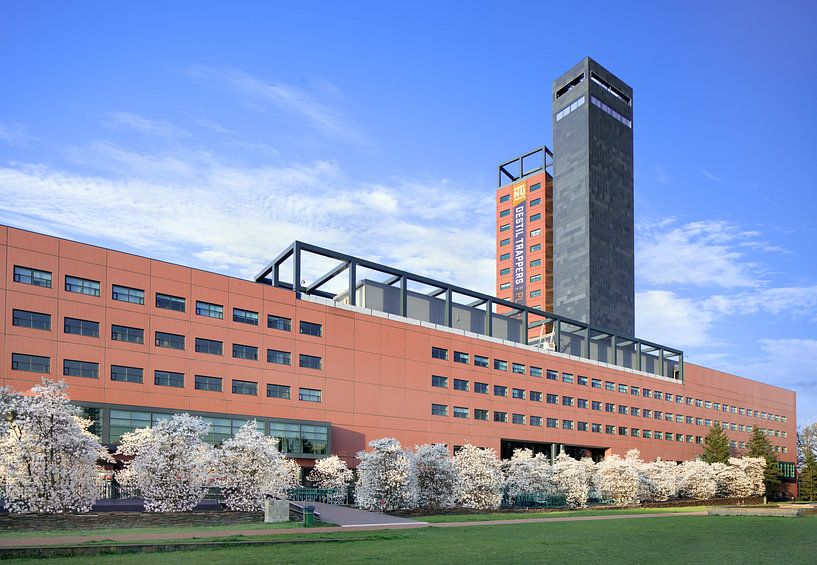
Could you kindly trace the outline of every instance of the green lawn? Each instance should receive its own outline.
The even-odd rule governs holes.
[[[324,562],[423,563],[608,563],[616,561],[630,563],[759,563],[782,562],[787,564],[814,563],[817,550],[817,518],[713,517],[682,516],[670,518],[501,525],[358,532],[316,535],[313,539],[333,539],[337,542],[280,545],[154,554],[48,559],[48,565],[63,563],[89,565],[115,563],[140,565],[198,563],[234,565],[238,563],[320,563]],[[303,538],[303,534],[276,538]]]
[[[691,507],[645,508],[624,508],[605,510],[596,510],[592,509],[568,511],[556,511],[504,512],[473,514],[454,514],[419,517],[415,519],[431,523],[450,522],[468,522],[490,520],[511,520],[535,518],[555,518],[577,516],[596,516],[630,514],[677,513],[696,512],[705,510],[706,506],[693,506]]]
[[[218,525],[216,526],[164,527],[120,528],[86,529],[56,530],[23,532],[5,531],[0,532],[0,543],[3,539],[14,538],[27,538],[71,536],[96,536],[122,534],[141,534],[175,532],[194,532],[206,535],[208,531],[251,530],[258,530],[288,528],[302,528],[302,522],[265,523],[260,523]]]

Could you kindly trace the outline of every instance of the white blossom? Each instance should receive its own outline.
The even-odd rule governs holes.
[[[122,435],[117,454],[134,457],[126,465],[125,470],[117,473],[117,481],[139,488],[147,511],[163,512],[192,510],[204,497],[212,461],[211,448],[201,440],[210,427],[202,419],[188,414],[176,414],[171,419],[159,422],[152,428],[141,429]]]
[[[96,461],[108,459],[108,454],[88,429],[92,422],[79,416],[80,409],[69,404],[66,383],[43,379],[42,384],[32,387],[30,396],[23,396],[6,387],[0,388],[0,408],[2,412],[0,434],[0,479],[2,483],[5,506],[11,513],[87,512],[95,502],[100,491],[101,477]]]
[[[332,502],[339,503],[344,501],[348,486],[353,477],[353,473],[348,467],[344,460],[340,459],[336,454],[332,456],[317,460],[307,479],[315,484],[318,488],[329,489],[334,489],[335,493],[332,497]]]
[[[565,496],[568,506],[572,508],[582,508],[587,506],[591,483],[594,471],[594,463],[588,458],[581,460],[576,460],[562,451],[556,459],[553,466],[553,480],[557,492]]]
[[[300,469],[295,462],[285,457],[278,449],[278,439],[264,435],[257,427],[255,420],[249,420],[233,438],[225,440],[220,448],[214,451],[215,484],[220,487],[225,494],[225,503],[230,510],[250,511],[263,509],[264,498],[284,499],[289,489],[297,486],[300,473]]]
[[[505,491],[511,500],[522,494],[550,494],[554,491],[553,470],[548,457],[541,453],[534,455],[530,449],[515,449],[511,458],[505,463]]]
[[[642,476],[640,469],[640,462],[637,451],[634,457],[628,453],[628,457],[624,459],[617,455],[609,455],[602,461],[595,465],[594,483],[601,496],[619,505],[634,505],[639,503],[639,496],[641,489]]]
[[[453,463],[457,477],[455,492],[457,500],[463,507],[482,509],[493,509],[498,508],[501,502],[504,479],[500,463],[493,449],[481,449],[466,443],[453,458]]]
[[[642,501],[653,501],[660,502],[669,500],[677,497],[678,493],[678,480],[677,463],[670,461],[664,461],[660,459],[656,459],[655,461],[642,464],[642,472],[645,480],[641,483],[644,487],[641,497]]]
[[[400,442],[393,438],[381,438],[369,442],[370,451],[358,452],[357,457],[360,461],[358,468],[358,480],[356,486],[357,505],[364,509],[382,512],[416,507],[417,494],[410,457],[402,448]]]
[[[740,458],[729,458],[730,466],[740,470],[739,476],[735,478],[735,483],[731,486],[730,495],[737,497],[762,496],[765,492],[764,471],[767,460],[763,457],[752,457],[744,456]]]
[[[705,462],[701,461],[686,461],[677,466],[679,495],[685,498],[690,498],[698,500],[702,500],[715,497],[717,489],[717,482],[711,466]]]
[[[420,507],[436,509],[453,507],[455,500],[456,473],[446,445],[442,444],[425,445],[415,446],[415,451],[412,458],[417,487],[417,502]]]

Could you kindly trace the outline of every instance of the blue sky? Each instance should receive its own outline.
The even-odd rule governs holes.
[[[690,361],[796,389],[800,423],[817,421],[817,183],[814,172],[817,101],[817,3],[787,2],[577,3],[558,11],[545,2],[355,3],[224,3],[191,2],[120,4],[5,1],[0,9],[0,222],[248,278],[295,237],[486,291],[493,292],[493,198],[498,163],[551,140],[550,82],[584,56],[592,56],[634,87],[637,250],[637,335],[684,349]]]

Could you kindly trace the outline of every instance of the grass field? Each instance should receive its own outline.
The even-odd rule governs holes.
[[[469,522],[491,520],[510,520],[534,518],[555,518],[579,516],[600,516],[630,514],[686,513],[691,512],[697,512],[705,510],[706,506],[693,506],[689,507],[643,508],[626,508],[603,510],[549,511],[535,512],[506,512],[471,514],[454,514],[419,517],[415,519],[432,523],[455,522]]]
[[[90,565],[109,563],[141,565],[198,563],[234,565],[238,563],[320,563],[330,561],[346,563],[372,562],[405,563],[527,563],[535,562],[606,563],[617,561],[631,563],[758,563],[783,562],[788,564],[814,563],[817,552],[817,518],[700,517],[684,516],[669,518],[503,525],[339,533],[318,535],[310,538],[336,540],[323,543],[295,544],[168,553],[48,559],[47,565],[64,563]],[[282,540],[303,535],[275,536]]]
[[[73,536],[100,536],[126,533],[130,535],[175,532],[189,532],[200,533],[203,538],[210,531],[245,530],[257,530],[291,528],[303,529],[302,522],[284,522],[282,523],[268,523],[234,524],[210,526],[170,527],[116,528],[82,529],[36,531],[23,532],[7,531],[0,532],[0,544],[3,539],[14,538],[27,538]]]

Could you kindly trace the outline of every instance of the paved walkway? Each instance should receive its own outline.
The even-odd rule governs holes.
[[[338,525],[346,528],[351,527],[375,525],[384,526],[396,526],[415,525],[419,524],[426,525],[426,523],[406,518],[392,516],[377,512],[371,512],[345,506],[313,502],[298,503],[296,504],[310,505],[314,506],[322,521]]]
[[[482,521],[429,523],[410,520],[407,522],[393,523],[394,520],[407,520],[384,515],[380,515],[391,523],[374,523],[333,527],[318,527],[306,529],[290,528],[251,530],[232,529],[228,530],[212,530],[131,534],[8,538],[0,539],[0,547],[18,547],[69,546],[92,542],[111,542],[111,546],[118,542],[144,542],[172,540],[188,540],[235,536],[254,537],[258,536],[297,535],[307,538],[313,534],[353,531],[369,531],[414,528],[439,527],[498,526],[503,525],[602,520],[622,520],[644,518],[671,518],[687,516],[707,516],[707,511],[699,512],[635,514],[517,519]]]

